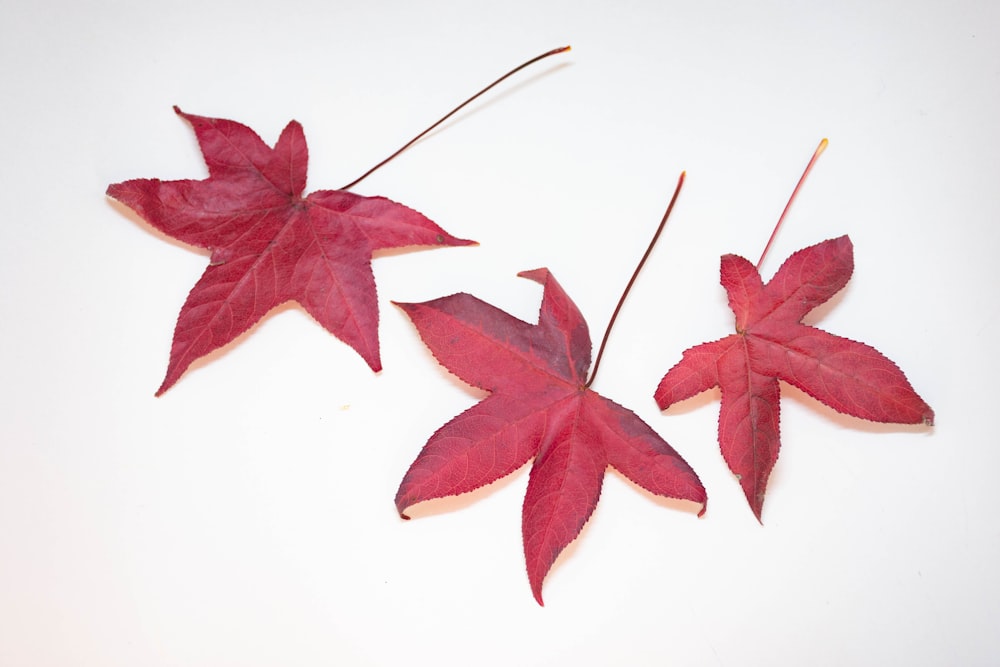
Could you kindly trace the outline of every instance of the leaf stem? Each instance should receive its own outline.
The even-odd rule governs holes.
[[[353,181],[341,188],[341,190],[347,190],[356,185],[380,168],[392,160],[469,104],[514,74],[538,61],[553,55],[568,51],[572,48],[568,45],[548,51],[525,62],[506,73],[457,106],[393,153]]]
[[[675,204],[687,174],[683,170],[678,179],[677,185],[664,214],[647,248],[627,284],[615,308],[607,326],[588,380],[583,387],[589,388],[593,383],[612,329],[626,298],[662,232]]]
[[[812,157],[803,172],[775,226],[769,239],[756,265],[757,270],[759,271],[762,263],[777,234],[780,227],[806,177],[813,167],[819,156],[826,148],[828,144],[828,140],[823,138],[816,149]]]

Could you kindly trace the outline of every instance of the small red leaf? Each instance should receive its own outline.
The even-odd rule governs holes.
[[[628,478],[654,494],[705,504],[706,496],[698,477],[682,458],[638,416],[584,386],[590,362],[591,344],[585,319],[546,268],[520,274],[544,285],[538,325],[528,324],[468,294],[457,294],[423,303],[397,304],[405,311],[438,361],[465,381],[492,394],[442,427],[431,437],[406,474],[396,496],[397,509],[403,517],[407,508],[419,502],[468,492],[508,475],[534,457],[522,513],[522,531],[529,584],[540,605],[543,579],[559,554],[579,533],[596,506],[607,466],[612,465]]]
[[[326,329],[356,350],[374,371],[380,370],[376,291],[370,263],[373,250],[418,245],[468,245],[474,242],[455,238],[420,213],[382,197],[365,197],[341,190],[318,191],[304,197],[308,156],[302,125],[292,120],[283,131],[272,150],[250,128],[232,121],[185,114],[175,107],[175,111],[192,124],[208,168],[210,177],[203,181],[138,179],[111,185],[106,194],[135,210],[148,223],[171,237],[212,251],[209,266],[190,293],[178,317],[166,376],[157,394],[167,391],[195,360],[231,342],[278,305],[295,300]]]
[[[789,257],[769,283],[764,285],[755,267],[744,258],[728,254],[721,259],[721,281],[735,315],[736,333],[717,341],[691,347],[661,381],[654,395],[661,409],[718,385],[722,394],[719,423],[719,442],[726,462],[739,479],[750,506],[760,521],[766,483],[779,453],[779,379],[788,382],[839,412],[875,422],[909,424],[933,424],[933,411],[915,392],[900,369],[892,361],[870,346],[833,335],[801,323],[802,318],[845,286],[853,270],[853,248],[847,235],[800,250]]]

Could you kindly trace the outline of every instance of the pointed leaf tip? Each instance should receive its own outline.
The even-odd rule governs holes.
[[[540,284],[544,283],[547,278],[550,274],[550,272],[545,266],[537,269],[521,271],[516,276],[528,279]]]

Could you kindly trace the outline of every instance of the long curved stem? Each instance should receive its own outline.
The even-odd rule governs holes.
[[[816,149],[813,155],[802,174],[778,220],[756,265],[757,270],[759,271],[762,263],[777,234],[780,227],[806,177],[813,167],[819,156],[826,148],[828,144],[828,140],[823,138]]]
[[[356,185],[380,168],[392,160],[466,106],[514,74],[540,60],[556,54],[571,50],[571,46],[563,46],[546,52],[531,59],[514,68],[472,96],[467,99],[389,156],[371,168],[359,177],[340,189],[347,190]]]
[[[686,172],[682,171],[680,175],[674,192],[666,210],[646,250],[626,286],[612,314],[600,345],[599,350],[591,371],[590,376],[584,386],[589,388],[594,380],[613,326],[628,294],[635,282],[663,230],[677,199],[685,179]]]

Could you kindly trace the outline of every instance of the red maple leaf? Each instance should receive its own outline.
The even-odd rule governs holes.
[[[760,520],[767,479],[779,455],[779,379],[789,383],[839,412],[875,422],[907,424],[933,424],[933,411],[915,392],[900,369],[874,348],[800,323],[805,315],[846,286],[853,270],[853,250],[849,237],[843,236],[800,250],[789,257],[768,284],[764,284],[755,266],[741,256],[725,255],[721,261],[721,281],[735,316],[736,334],[685,350],[681,361],[666,373],[654,395],[661,409],[718,385],[722,389],[718,437],[724,459],[737,476],[755,516]]]
[[[678,453],[635,414],[586,387],[586,374],[590,365],[591,343],[585,319],[546,268],[518,274],[544,285],[538,325],[529,324],[464,292],[423,303],[400,304],[437,360],[465,382],[490,392],[489,396],[439,429],[430,439],[404,477],[395,499],[398,511],[406,519],[405,510],[417,502],[468,492],[508,475],[534,457],[523,507],[522,532],[529,583],[540,605],[542,581],[560,552],[577,536],[597,504],[608,464],[644,489],[661,496],[689,500],[704,505],[706,496],[699,478]]]
[[[302,125],[293,121],[286,126],[272,150],[248,127],[232,121],[185,114],[175,107],[176,113],[192,123],[209,171],[209,179],[169,181],[138,179],[110,185],[107,194],[131,208],[156,229],[186,243],[211,250],[210,265],[190,293],[177,319],[168,368],[158,395],[173,385],[193,361],[231,342],[279,304],[295,300],[326,329],[356,350],[374,371],[380,370],[376,289],[370,263],[374,250],[419,245],[468,245],[475,242],[455,238],[420,213],[382,197],[366,197],[342,190],[321,190],[304,197],[308,156]]]

